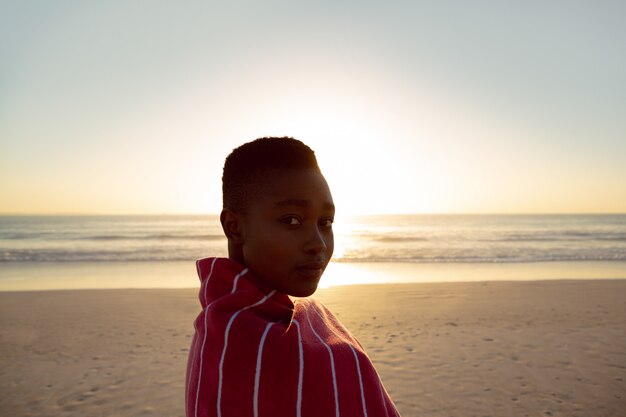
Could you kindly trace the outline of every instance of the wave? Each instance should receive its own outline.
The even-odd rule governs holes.
[[[223,234],[169,234],[165,233],[145,234],[111,234],[89,235],[74,235],[55,232],[44,233],[40,232],[34,233],[20,232],[22,233],[8,233],[0,234],[0,239],[12,241],[27,240],[53,240],[57,241],[61,240],[68,241],[139,241],[168,240],[178,240],[182,241],[189,240],[220,240],[225,238]]]
[[[570,232],[572,233],[556,233],[548,235],[544,234],[509,234],[498,237],[480,238],[475,239],[476,241],[483,242],[557,242],[567,242],[590,241],[603,241],[626,242],[626,234],[598,233]]]
[[[572,255],[535,257],[515,256],[472,256],[450,257],[443,256],[423,257],[345,257],[334,258],[333,261],[345,263],[494,263],[524,263],[547,262],[621,262],[626,261],[626,254],[600,254],[596,255]]]
[[[47,251],[18,251],[4,252],[0,253],[0,263],[5,262],[153,262],[176,261],[189,261],[201,258],[205,256],[204,251],[178,253],[165,251],[161,252],[147,251],[135,252],[113,251],[61,251],[49,250]]]
[[[430,240],[424,237],[412,236],[380,236],[371,239],[380,242],[390,243],[397,242],[422,242]]]
[[[145,241],[154,240],[221,240],[226,238],[223,234],[152,234],[150,235],[99,235],[79,237],[78,240],[93,240],[97,241],[102,240],[106,241],[119,240],[147,240]]]
[[[366,253],[358,253],[335,257],[332,261],[348,263],[492,263],[568,262],[589,261],[626,261],[626,253],[622,251],[600,251],[593,253],[585,250],[578,253],[563,253],[559,254],[541,253],[519,253],[515,252],[492,255],[478,254],[458,255],[444,255],[440,254],[422,255],[411,253],[403,255],[398,254],[388,255],[374,255]],[[112,261],[135,262],[146,262],[189,261],[216,254],[226,249],[221,250],[202,248],[196,248],[182,251],[157,250],[99,251],[33,250],[10,250],[0,251],[0,263],[5,262],[108,262]]]
[[[337,246],[343,247],[334,260],[341,262],[478,263],[598,261],[626,261],[626,216],[456,216],[378,216],[344,223],[345,227],[336,229],[335,239]],[[217,217],[39,217],[0,217],[0,262],[51,262],[147,261],[152,262],[190,260],[226,252],[226,243]]]

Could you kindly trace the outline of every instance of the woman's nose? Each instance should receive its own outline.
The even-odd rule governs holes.
[[[312,232],[312,234],[310,238],[307,242],[304,248],[305,252],[315,254],[324,253],[327,249],[327,245],[325,239],[320,230],[316,227]]]

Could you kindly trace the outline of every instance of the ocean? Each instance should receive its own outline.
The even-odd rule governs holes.
[[[626,215],[380,215],[337,218],[335,224],[335,250],[332,264],[369,266],[380,269],[380,265],[411,265],[415,268],[438,265],[440,270],[453,271],[461,266],[507,265],[508,270],[514,265],[535,264],[546,270],[565,264],[588,268],[592,264],[614,278],[626,278]],[[208,256],[226,256],[226,244],[217,215],[156,215],[149,216],[0,216],[0,290],[90,287],[94,284],[67,281],[69,276],[80,277],[75,274],[98,275],[96,282],[105,287],[112,285],[131,286],[155,273],[160,276],[154,286],[180,286],[180,282],[168,284],[167,273],[177,274],[178,270],[193,275],[193,270],[181,269],[183,265],[193,265],[194,260]],[[43,285],[46,274],[55,275],[64,285]],[[383,282],[394,281],[393,274],[387,274]],[[109,272],[113,276],[105,277],[94,270]],[[196,285],[194,280],[182,280],[189,286]],[[400,281],[407,280],[406,273]]]

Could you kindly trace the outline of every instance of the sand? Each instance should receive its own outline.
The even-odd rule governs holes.
[[[317,295],[356,335],[368,351],[403,416],[625,416],[626,404],[626,280],[491,282],[345,286],[320,290]],[[199,310],[194,289],[123,290],[0,292],[0,414],[8,416],[183,416],[184,374],[193,321]]]

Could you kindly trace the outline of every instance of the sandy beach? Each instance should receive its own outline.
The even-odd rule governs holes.
[[[395,284],[331,287],[316,294],[360,340],[369,353],[403,416],[623,416],[626,408],[626,280],[565,281],[552,281]],[[0,293],[0,413],[9,416],[183,416],[184,375],[193,322],[199,310],[195,289],[124,289],[15,292]]]

